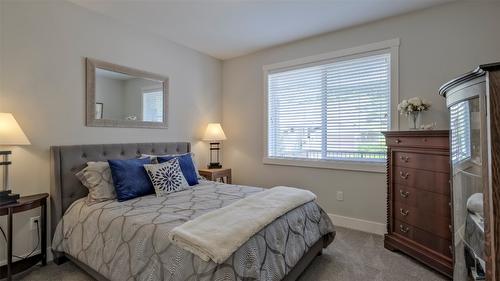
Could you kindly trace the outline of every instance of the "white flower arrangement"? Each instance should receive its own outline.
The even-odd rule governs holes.
[[[428,101],[422,98],[418,97],[414,97],[407,100],[403,100],[398,106],[397,108],[401,115],[403,115],[403,114],[407,116],[415,112],[419,112],[426,111],[431,107],[431,103]]]

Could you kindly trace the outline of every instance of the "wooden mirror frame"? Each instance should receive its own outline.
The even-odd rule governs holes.
[[[127,67],[90,58],[86,58],[86,126],[97,127],[109,127],[132,128],[167,128],[168,114],[168,88],[169,82],[168,77]],[[163,122],[156,122],[132,120],[122,120],[100,119],[95,119],[96,87],[96,68],[125,74],[144,79],[161,81],[163,85]]]

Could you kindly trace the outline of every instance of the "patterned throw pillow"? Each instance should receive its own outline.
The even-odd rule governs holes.
[[[76,176],[89,191],[87,198],[87,204],[91,204],[100,202],[108,200],[112,200],[116,198],[115,188],[114,187],[110,169],[108,162],[87,162],[87,167],[77,173],[76,172]]]
[[[178,159],[181,170],[186,180],[190,186],[191,186],[199,184],[197,170],[192,159],[192,155],[189,153],[185,153],[187,154],[183,154],[176,156],[165,156],[167,157],[158,156],[157,159],[158,163],[163,163],[167,161],[169,161],[175,158],[177,158]]]
[[[189,188],[189,185],[184,176],[180,167],[178,159],[176,158],[171,160],[160,164],[148,164],[144,165],[153,185],[157,196],[160,196],[174,192],[184,190]]]
[[[187,154],[191,156],[191,161],[195,171],[197,179],[204,179],[199,173],[199,171],[195,168],[199,166],[196,163],[195,158],[195,154],[192,152],[187,152],[189,153],[175,154],[156,155],[150,154],[141,154],[141,158],[145,158],[149,157],[150,158],[152,163],[155,164],[159,163],[158,159],[159,157],[163,158],[167,158],[167,160],[169,160],[174,157],[181,157],[186,155]],[[183,170],[182,166],[182,162],[180,162],[181,168],[181,170]]]

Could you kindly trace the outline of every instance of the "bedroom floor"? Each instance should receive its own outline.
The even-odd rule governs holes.
[[[382,236],[375,235],[337,227],[337,235],[333,243],[323,251],[323,255],[318,257],[303,274],[299,281],[327,281],[356,280],[413,281],[420,280],[424,281],[447,280],[441,275],[431,270],[412,259],[398,253],[389,251],[383,248],[383,240]],[[51,262],[48,266],[35,269],[19,280],[28,281],[44,281],[48,280],[59,281],[89,281],[94,280],[71,263],[67,262],[59,267]]]

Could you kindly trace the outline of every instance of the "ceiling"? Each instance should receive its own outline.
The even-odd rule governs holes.
[[[116,0],[69,0],[80,6],[105,15],[127,24],[131,24],[148,31],[165,37],[172,41],[220,59],[228,59],[254,52],[269,47],[344,28],[441,4],[452,0],[293,0],[152,0],[120,1]]]

